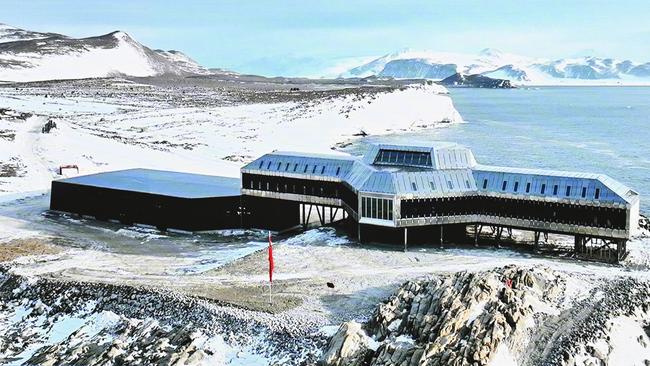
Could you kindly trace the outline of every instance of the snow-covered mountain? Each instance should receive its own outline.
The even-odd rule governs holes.
[[[639,63],[628,60],[618,60],[610,58],[585,57],[550,60],[534,58],[505,53],[494,49],[485,49],[476,55],[408,50],[408,49],[380,57],[370,62],[353,68],[340,76],[345,77],[363,77],[372,76],[402,78],[423,78],[441,80],[456,73],[467,74],[479,74],[494,78],[508,79],[517,84],[557,85],[562,84],[650,84],[650,62]]]
[[[139,43],[126,33],[119,31],[100,36],[78,39],[59,34],[34,32],[0,24],[0,81],[34,81],[58,79],[74,79],[113,76],[117,75],[140,76],[149,76],[167,74],[181,75],[194,74],[209,74],[209,71],[184,54],[178,51],[153,50]]]

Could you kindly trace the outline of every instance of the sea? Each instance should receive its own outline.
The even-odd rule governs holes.
[[[650,209],[650,87],[523,87],[511,89],[449,88],[454,104],[465,122],[417,132],[367,137],[350,149],[354,153],[361,153],[373,142],[400,143],[442,141],[456,142],[472,149],[478,162],[484,164],[600,173],[608,175],[622,182],[641,194],[641,209],[647,213]]]

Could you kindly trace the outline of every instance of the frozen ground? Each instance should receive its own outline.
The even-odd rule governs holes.
[[[323,228],[275,238],[274,303],[268,304],[266,241],[265,233],[239,230],[197,234],[161,233],[147,228],[122,226],[47,213],[50,180],[58,177],[57,166],[77,163],[81,174],[130,167],[144,167],[236,176],[241,165],[258,155],[277,148],[326,152],[353,141],[360,132],[374,134],[442,127],[445,122],[462,122],[445,90],[436,86],[307,84],[300,85],[231,79],[113,79],[25,84],[0,88],[0,165],[0,244],[8,248],[27,239],[54,250],[22,256],[4,264],[0,272],[0,363],[97,362],[223,364],[314,363],[328,339],[343,321],[369,319],[376,307],[406,281],[466,271],[486,271],[512,264],[529,267],[543,266],[566,277],[561,299],[551,305],[536,302],[536,312],[551,317],[532,344],[563,336],[556,324],[576,319],[576,301],[596,306],[599,286],[624,278],[644,283],[650,280],[649,240],[642,236],[629,244],[629,258],[620,266],[575,261],[507,248],[454,246],[442,249],[432,244],[413,246],[405,253],[397,246],[368,244],[361,246],[336,229]],[[602,337],[612,334],[610,360],[624,358],[625,329],[640,330],[649,316],[641,310],[632,315],[619,313]],[[522,359],[518,355],[527,349],[501,345],[495,363]],[[593,360],[592,345],[597,339],[581,342],[586,360]],[[58,126],[48,134],[41,133],[42,125],[51,118]],[[526,364],[543,364],[544,347],[533,347],[541,356]],[[481,307],[472,309],[473,318],[481,315]]]

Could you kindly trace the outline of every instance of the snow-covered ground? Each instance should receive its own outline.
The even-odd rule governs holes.
[[[8,289],[7,302],[0,305],[0,363],[8,356],[17,365],[33,356],[42,361],[54,355],[97,357],[87,345],[98,344],[105,358],[131,353],[143,359],[168,352],[166,341],[175,346],[170,353],[196,364],[266,364],[273,362],[292,364],[291,356],[314,362],[323,346],[324,334],[345,320],[366,320],[377,306],[405,281],[466,270],[476,272],[514,264],[529,267],[546,266],[568,278],[562,289],[564,296],[555,309],[542,302],[530,300],[538,319],[571,319],[577,301],[598,301],[599,284],[623,277],[645,282],[650,279],[649,238],[641,236],[628,244],[630,254],[622,266],[574,261],[510,249],[453,247],[444,249],[431,245],[413,245],[407,253],[390,245],[359,245],[343,233],[327,227],[275,238],[274,304],[268,305],[266,233],[239,230],[196,234],[162,233],[143,227],[129,227],[45,213],[48,206],[47,190],[60,165],[77,164],[81,174],[133,167],[143,167],[221,175],[237,176],[242,165],[259,155],[275,149],[338,153],[331,150],[354,140],[360,134],[381,134],[449,126],[462,121],[445,89],[435,85],[348,87],[302,87],[299,92],[264,90],[259,86],[235,82],[236,78],[226,82],[233,87],[199,83],[181,86],[179,81],[117,79],[18,85],[0,89],[0,161],[0,244],[23,238],[37,238],[62,250],[54,254],[17,258],[0,271],[0,282]],[[197,305],[179,307],[183,316],[215,315],[198,323],[194,332],[185,334],[176,310],[167,302],[184,297],[208,299]],[[522,351],[502,344],[492,362],[498,364],[515,363]],[[611,328],[612,339],[623,339],[620,329],[631,329],[623,318],[616,318]],[[56,305],[70,300],[89,305],[67,309]],[[45,134],[40,129],[51,119],[58,126]],[[478,304],[469,314],[476,319],[486,310]],[[611,351],[611,360],[625,357],[625,349]],[[235,319],[226,327],[219,321],[226,315]],[[141,345],[152,343],[152,336],[162,341],[145,350]],[[96,291],[102,291],[101,299],[86,298]],[[241,324],[255,323],[255,327],[242,330]],[[246,335],[245,339],[235,342],[236,335]],[[79,174],[68,169],[63,176]],[[637,319],[635,333],[642,322]]]
[[[35,115],[25,120],[8,119],[4,126],[16,136],[11,139],[0,139],[0,162],[10,162],[18,167],[18,177],[0,177],[0,191],[11,193],[48,189],[52,178],[57,177],[58,166],[72,164],[78,165],[80,174],[137,167],[231,176],[238,176],[240,166],[262,154],[277,149],[316,152],[331,152],[332,147],[361,133],[377,134],[437,127],[441,121],[454,122],[462,121],[444,87],[436,85],[418,85],[385,92],[351,93],[319,99],[292,102],[260,103],[204,107],[183,106],[180,102],[167,100],[175,97],[181,102],[183,95],[173,90],[157,100],[137,105],[137,96],[99,100],[71,95],[62,96],[37,89],[37,94],[17,93],[11,88],[0,89],[0,106]],[[58,126],[48,134],[41,133],[41,128],[50,119]],[[129,82],[116,80],[116,93],[120,92],[121,85]],[[148,89],[155,87],[132,85],[139,88]]]

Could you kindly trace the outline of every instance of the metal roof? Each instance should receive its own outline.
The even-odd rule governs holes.
[[[183,198],[202,198],[236,196],[240,195],[240,179],[205,175],[146,169],[130,169],[117,171],[92,174],[57,180],[56,182],[66,183],[110,189],[129,191]]]
[[[445,169],[465,169],[475,167],[476,161],[470,149],[454,143],[444,142],[437,142],[430,144],[399,145],[387,144],[373,144],[364,157],[363,161],[367,164],[411,167],[420,167],[436,169],[440,170]],[[385,152],[422,153],[428,154],[427,165],[420,162],[406,162],[395,159],[388,161],[383,158]]]
[[[436,142],[431,144],[399,145],[385,144],[373,144],[362,158],[347,155],[311,154],[278,151],[264,155],[244,167],[244,171],[302,177],[309,179],[336,179],[346,182],[359,192],[404,195],[416,197],[422,196],[426,197],[469,192],[485,192],[571,199],[593,200],[616,203],[633,203],[639,200],[638,194],[630,188],[606,175],[600,174],[478,165],[470,149],[453,143]],[[393,152],[404,153],[398,158],[394,158]],[[431,159],[425,158],[421,153],[430,154]]]

